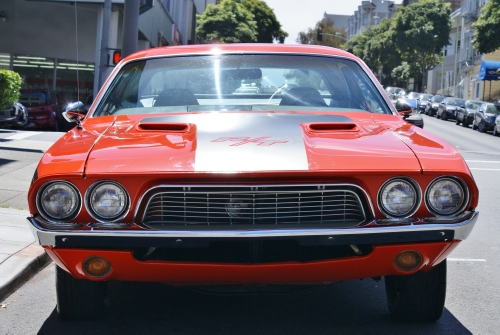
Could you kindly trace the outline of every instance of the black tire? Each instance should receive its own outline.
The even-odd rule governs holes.
[[[441,115],[441,119],[444,121],[447,121],[448,120],[448,116],[444,111]]]
[[[406,322],[432,322],[436,321],[441,317],[444,307],[446,295],[446,282],[447,264],[445,260],[427,272],[418,272],[412,275],[390,276],[385,276],[385,282],[387,301],[392,317],[399,321]]]
[[[486,131],[485,127],[483,122],[480,122],[477,128],[478,131],[482,133],[485,133]]]
[[[458,126],[458,124],[459,126],[461,122],[459,120],[457,116],[455,124]]]
[[[78,320],[95,320],[101,318],[105,315],[106,306],[107,282],[98,282],[76,279],[56,265],[56,282],[57,304],[57,310],[60,318],[67,321]]]
[[[440,114],[438,113],[440,112],[436,112],[436,118],[439,119],[441,118]]]
[[[478,128],[475,123],[475,121],[473,121],[472,125],[472,129],[475,130],[479,129]]]
[[[464,120],[462,123],[462,126],[468,128],[469,127],[469,123],[468,122]]]

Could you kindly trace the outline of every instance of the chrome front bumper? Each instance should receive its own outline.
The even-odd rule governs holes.
[[[478,218],[478,212],[472,212],[459,222],[449,223],[410,224],[399,226],[380,226],[357,228],[327,229],[264,229],[228,230],[143,230],[104,230],[100,229],[86,230],[50,230],[40,227],[32,216],[27,218],[35,238],[40,245],[67,248],[112,248],[117,249],[147,247],[201,247],[208,246],[212,241],[250,239],[273,240],[281,239],[296,240],[302,245],[339,245],[362,244],[392,244],[460,240],[464,240],[468,237]]]

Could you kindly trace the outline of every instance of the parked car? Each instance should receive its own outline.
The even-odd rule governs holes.
[[[474,119],[474,115],[477,110],[484,102],[480,101],[471,100],[467,100],[465,103],[465,108],[463,108],[457,109],[456,116],[456,125],[458,125],[462,124],[463,127],[468,127],[472,123]]]
[[[465,108],[465,100],[451,97],[446,97],[446,98],[442,100],[439,104],[438,109],[436,116],[439,119],[446,120],[451,119],[455,119],[457,111],[462,108]]]
[[[390,96],[388,97],[395,102],[398,99],[406,96],[406,90],[402,88],[398,87],[386,87],[385,89],[386,93]]]
[[[24,126],[28,124],[28,114],[26,108],[22,104],[18,102],[14,102],[12,105],[5,108],[2,114],[0,114],[0,126],[5,126],[9,127],[16,126]]]
[[[422,94],[417,92],[412,91],[412,92],[407,93],[405,96],[406,98],[413,99],[419,99],[419,96]]]
[[[425,114],[429,116],[433,116],[437,113],[439,106],[439,104],[445,97],[441,95],[434,95],[427,103],[425,110]]]
[[[479,107],[474,116],[474,120],[472,124],[472,129],[481,132],[485,132],[494,129],[495,125],[496,116],[500,115],[500,104],[492,103],[487,103],[485,102]]]
[[[493,131],[493,135],[496,136],[500,136],[500,115],[496,117],[495,121],[495,125]]]
[[[60,123],[62,116],[62,104],[57,94],[51,90],[41,88],[43,89],[24,89],[20,90],[20,97],[19,101],[27,108],[29,120],[27,127],[44,128],[49,128],[58,132]]]
[[[425,127],[424,126],[424,122],[422,116],[418,112],[418,104],[417,99],[403,98],[399,98],[396,103],[396,108],[402,116],[403,116],[404,120],[421,128]],[[404,106],[404,105],[406,105],[406,111]]]
[[[451,145],[402,119],[398,113],[412,108],[403,103],[397,111],[371,71],[358,57],[339,49],[310,45],[256,44],[203,44],[188,46],[151,48],[129,56],[118,64],[85,117],[77,111],[66,111],[63,116],[78,123],[46,152],[37,167],[28,195],[30,215],[28,220],[36,238],[56,264],[57,311],[64,320],[102,318],[106,307],[106,286],[109,281],[157,282],[175,285],[224,285],[236,291],[281,285],[333,283],[352,279],[384,277],[389,311],[396,320],[430,322],[441,318],[446,296],[446,259],[453,249],[468,237],[477,219],[478,188],[461,154]],[[280,94],[235,96],[225,87],[247,78],[258,80],[265,77],[279,88],[289,81],[298,85]],[[309,83],[322,83],[320,91]]]
[[[420,94],[418,98],[417,97],[418,107],[418,113],[424,113],[428,102],[433,96],[432,94],[427,94],[423,93],[425,94]]]

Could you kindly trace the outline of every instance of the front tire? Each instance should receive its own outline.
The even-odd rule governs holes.
[[[385,282],[387,301],[392,317],[399,321],[408,322],[432,322],[436,321],[441,317],[445,303],[446,291],[446,282],[447,264],[445,260],[427,272],[419,272],[410,275],[390,276],[385,276]]]
[[[485,133],[486,131],[486,130],[485,126],[483,122],[480,122],[478,126],[478,131],[482,133]]]
[[[57,310],[61,319],[68,321],[77,320],[95,320],[101,318],[105,315],[107,288],[107,282],[97,282],[86,280],[76,279],[56,265],[56,282],[57,304]]]
[[[441,115],[441,119],[444,121],[448,120],[448,116],[444,111]]]
[[[458,124],[459,126],[461,122],[459,120],[457,116],[455,124],[458,126]]]

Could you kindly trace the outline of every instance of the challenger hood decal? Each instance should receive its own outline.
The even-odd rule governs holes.
[[[160,172],[225,172],[330,170],[357,171],[420,170],[420,166],[414,154],[393,132],[374,123],[368,113],[353,113],[347,117],[342,115],[275,113],[202,113],[198,114],[179,114],[147,117],[135,115],[126,115],[117,117],[115,124],[101,137],[89,156],[86,173],[137,173]]]

